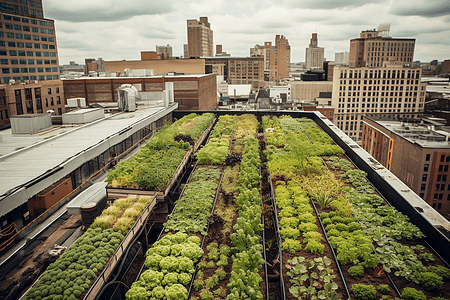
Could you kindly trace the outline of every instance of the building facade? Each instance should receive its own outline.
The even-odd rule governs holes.
[[[263,47],[258,44],[254,47],[250,49],[250,56],[255,57],[262,56],[264,59],[264,63],[265,81],[275,81],[284,79],[289,78],[290,66],[290,46],[288,40],[285,36],[281,35],[276,35],[275,40],[275,46],[270,42],[265,42]]]
[[[200,21],[194,20],[187,20],[187,28],[188,50],[188,57],[214,56],[213,41],[213,30],[211,30],[211,27],[207,17],[200,17]]]
[[[172,72],[187,74],[205,74],[205,59],[143,59],[145,60],[123,61],[104,61],[105,68],[105,72],[115,73],[119,76],[121,76],[125,73],[125,69],[135,70],[138,69],[153,69],[155,75],[159,75],[166,74]]]
[[[363,117],[375,114],[386,114],[393,119],[411,118],[415,118],[418,114],[423,112],[426,89],[426,84],[421,82],[421,68],[404,67],[402,62],[384,62],[383,67],[371,68],[367,67],[359,68],[355,68],[339,66],[334,66],[333,79],[332,106],[336,107],[335,117],[333,121],[337,126],[354,140],[359,141],[362,139]]]
[[[450,145],[448,141],[450,133],[440,130],[436,130],[435,126],[427,125],[422,125],[388,121],[376,121],[370,118],[365,118],[364,121],[362,147],[378,161],[401,180],[425,201],[439,212],[447,216],[450,212],[450,178],[449,174],[450,156]]]
[[[163,55],[168,58],[171,58],[173,56],[172,53],[172,45],[171,47],[168,43],[167,45],[159,46],[157,44],[156,49],[157,55],[163,56],[161,55]]]
[[[312,37],[308,48],[306,48],[306,56],[305,54],[306,68],[309,69],[322,69],[323,67],[324,55],[324,48],[322,47],[318,47],[318,44],[317,33],[312,33]]]
[[[212,65],[213,69],[215,65],[223,65],[223,71],[224,80],[229,84],[252,84],[252,90],[256,90],[264,86],[264,60],[262,56],[254,57],[238,57],[218,56],[216,57],[206,57],[205,60],[206,65]]]
[[[350,40],[349,67],[382,67],[384,61],[397,61],[401,62],[405,65],[406,64],[411,65],[413,61],[415,45],[415,39],[399,38],[394,38],[381,35],[382,31],[362,31],[359,38]]]
[[[178,103],[178,110],[212,110],[216,108],[217,104],[217,99],[216,76],[215,74],[201,75],[167,76],[139,77],[113,77],[109,78],[101,77],[96,77],[82,78],[70,80],[63,80],[66,99],[73,98],[85,98],[87,106],[96,103],[109,103],[118,101],[118,94],[117,89],[123,84],[131,84],[137,86],[138,90],[143,92],[160,91],[164,91],[164,82],[174,82],[174,101]]]
[[[56,89],[60,91],[57,96],[61,99],[63,98],[62,84],[60,80],[60,73],[55,28],[54,21],[44,18],[41,0],[33,1],[9,1],[13,3],[0,3],[0,62],[1,66],[0,83],[0,89],[3,89],[6,97],[8,116],[28,114],[44,113],[52,108],[56,114],[64,113],[64,102],[56,100]],[[53,93],[46,94],[49,88]],[[46,97],[49,101],[46,106]]]

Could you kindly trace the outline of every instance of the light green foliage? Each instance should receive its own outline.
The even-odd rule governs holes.
[[[220,177],[220,169],[214,166],[207,166],[209,167],[196,169],[191,177],[195,178],[189,182],[185,188],[183,196],[177,201],[177,205],[169,219],[165,224],[166,231],[199,232],[205,236],[206,232],[207,220],[210,214],[216,191]]]
[[[287,238],[282,242],[281,249],[284,250],[288,251],[292,254],[294,254],[297,252],[301,251],[302,248],[301,245],[300,241],[293,239]]]
[[[450,278],[450,269],[439,265],[437,266],[429,266],[428,268],[428,272],[432,272],[446,279]]]
[[[386,284],[382,284],[378,285],[377,289],[380,293],[384,294],[388,294],[390,293],[390,289],[388,285]]]
[[[426,288],[427,290],[442,289],[443,283],[443,278],[440,276],[432,272],[421,272],[416,274],[416,277],[420,284]]]
[[[358,284],[354,284],[351,286],[351,290],[355,296],[356,299],[361,300],[368,300],[375,299],[376,295],[376,290],[374,286],[372,285]]]
[[[300,232],[298,229],[289,227],[285,227],[285,228],[280,229],[280,234],[283,240],[288,239],[296,239],[300,236]]]
[[[119,163],[114,169],[109,171],[107,180],[112,186],[138,188],[150,190],[163,190],[168,183],[170,178],[177,168],[190,145],[189,143],[181,141],[179,142],[175,141],[174,137],[179,134],[190,135],[194,141],[198,139],[214,118],[214,114],[208,113],[201,116],[194,114],[187,115],[170,125],[163,126],[150,140],[145,146],[141,148],[140,152],[129,159]]]
[[[364,268],[362,266],[358,265],[357,265],[349,268],[348,271],[349,275],[355,278],[362,276],[364,273]]]
[[[417,291],[415,288],[407,287],[405,288],[404,288],[401,295],[404,299],[411,300],[425,300],[427,299],[425,295],[422,291]]]

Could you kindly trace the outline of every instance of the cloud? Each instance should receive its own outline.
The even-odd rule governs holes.
[[[53,19],[74,22],[115,22],[129,19],[135,16],[164,14],[172,12],[175,10],[170,1],[144,0],[129,0],[125,1],[117,0],[97,0],[93,1],[89,0],[65,1],[62,4],[60,0],[47,0],[44,7],[45,11],[45,17]]]
[[[446,0],[413,0],[415,1],[407,0],[391,0],[391,7],[389,12],[395,15],[400,16],[421,16],[429,18],[433,18],[443,16],[448,16],[450,13],[450,1]]]
[[[316,9],[327,10],[331,10],[339,8],[341,9],[346,8],[355,8],[364,6],[370,3],[371,4],[380,3],[384,3],[388,0],[372,0],[369,2],[358,0],[342,0],[338,1],[334,0],[333,1],[327,0],[316,0],[312,1],[308,0],[286,0],[285,2],[289,8],[293,8]]]

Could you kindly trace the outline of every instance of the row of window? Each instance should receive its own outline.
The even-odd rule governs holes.
[[[381,70],[341,70],[340,74],[340,78],[355,78],[374,78],[387,79],[385,78],[392,79],[390,78],[406,79],[412,78],[419,79],[420,77],[420,70]]]
[[[9,41],[7,42],[8,47],[16,47],[16,44],[18,48],[32,48],[33,44],[32,43],[14,42]],[[34,48],[36,49],[40,49],[42,45],[42,49],[55,49],[55,45],[50,44],[34,44]],[[4,41],[0,41],[0,46],[6,46],[6,42]],[[28,55],[27,53],[27,56],[33,56],[32,54]],[[29,52],[32,53],[34,52]]]
[[[45,28],[32,27],[25,25],[16,24],[8,23],[4,23],[5,25],[5,29],[20,31],[32,32],[45,34],[49,34],[53,35],[54,34],[54,30]]]
[[[367,102],[371,102],[371,99],[372,99],[372,102],[397,102],[397,98],[380,98],[380,101],[378,101],[378,98],[372,98],[367,98]],[[352,98],[348,97],[350,98],[339,98],[339,103],[341,102],[364,102],[362,103],[366,102],[366,98],[362,98],[361,101],[360,100],[359,98]],[[404,98],[404,102],[416,102],[417,99],[415,98]],[[398,98],[398,102],[402,103],[402,98]],[[421,106],[422,105],[418,106],[421,107]]]
[[[40,8],[42,8],[42,6],[41,2],[37,1],[34,1],[30,0],[29,2],[30,6]],[[19,0],[19,3],[27,5],[28,4],[28,0]],[[14,3],[18,3],[18,1],[16,0],[7,0],[10,2]]]
[[[32,55],[33,51],[16,50],[9,50],[9,56],[34,56]],[[56,52],[45,52],[35,51],[35,56],[39,57],[43,56],[44,57],[56,57]],[[0,50],[0,55],[3,56],[7,56],[8,54],[6,50]]]
[[[363,83],[365,85],[370,84],[379,85],[382,83],[383,85],[387,84],[388,85],[390,84],[395,85],[393,84],[400,85],[398,84],[404,85],[405,81],[404,79],[396,79],[398,80],[393,79],[391,80],[387,79],[379,80],[365,79],[364,78]],[[356,80],[349,79],[348,82],[349,85],[361,85],[361,80]],[[407,85],[414,84],[418,85],[419,84],[419,80],[411,80],[407,79],[406,82]],[[346,85],[347,84],[347,80],[346,79],[342,80],[341,78],[340,82],[341,86],[342,84]]]
[[[14,14],[18,14],[29,15],[43,18],[43,14],[42,10],[30,9],[30,11],[29,11],[27,6],[9,4],[1,2],[0,3],[0,10],[6,12]],[[42,9],[41,4],[41,3],[30,1],[30,4],[33,3],[40,6],[38,8]],[[15,1],[13,0],[9,0],[13,2]],[[19,12],[19,8],[20,6],[20,10]]]
[[[59,75],[43,75],[35,76],[37,75],[33,75],[31,76],[20,76],[9,78],[11,77],[3,77],[3,83],[7,84],[8,83],[9,83],[11,79],[18,81],[18,80],[22,81],[29,80],[38,80],[42,81],[47,80],[57,80],[59,79]]]
[[[3,74],[16,73],[36,73],[36,69],[36,68],[11,68],[12,69],[6,68],[2,68],[2,72]],[[57,67],[54,67],[50,68],[45,68],[45,72],[58,72],[58,68]],[[40,68],[42,67],[38,68],[37,67],[37,72],[39,73],[43,73],[44,72],[44,68]]]
[[[27,64],[34,65],[36,60],[36,64],[40,65],[44,64],[43,63],[48,65],[49,64],[55,65],[57,64],[57,60],[49,60],[35,59],[37,60],[31,59],[10,59],[12,60],[4,59],[0,59],[0,65],[8,65],[10,61],[11,66],[12,65],[23,64]]]
[[[32,40],[32,36],[34,41],[53,42],[55,42],[55,40],[53,36],[47,37],[48,36],[43,36],[35,35],[31,36],[30,34],[14,33],[10,32],[6,32],[6,36],[8,38],[21,39],[28,40]],[[5,35],[4,31],[0,31],[0,37],[4,37]],[[1,25],[0,27],[1,29]]]
[[[414,43],[410,42],[406,43],[402,42],[400,46],[400,42],[387,42],[387,46],[390,47],[401,47],[399,46],[413,47],[414,45]],[[377,46],[386,46],[386,42],[368,42],[369,48],[370,51],[370,44],[372,47]]]
[[[377,108],[369,110],[368,108],[365,112],[363,108],[361,111],[361,113],[367,112],[365,113],[379,113],[377,112],[384,113],[394,113],[396,112],[395,109],[380,109],[379,112]],[[352,109],[351,112],[348,108],[345,112],[345,109],[338,109],[338,113],[358,113],[358,109]],[[404,112],[402,113],[409,112],[415,112],[415,109],[407,109],[403,108],[405,109],[397,109],[397,113]],[[417,111],[420,112],[420,110]]]

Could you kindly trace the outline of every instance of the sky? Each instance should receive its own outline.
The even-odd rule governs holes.
[[[390,36],[400,38],[416,38],[415,60],[426,62],[436,59],[440,61],[450,58],[450,0],[444,0],[260,0],[102,0],[79,0],[75,1],[43,0],[45,18],[54,19],[55,23],[60,64],[68,64],[71,60],[83,65],[85,58],[102,58],[106,60],[140,60],[140,51],[156,51],[156,45],[171,44],[174,56],[183,56],[183,44],[187,43],[186,20],[207,16],[214,34],[214,45],[219,44],[223,45],[223,50],[233,56],[249,56],[251,48],[258,44],[262,45],[267,41],[274,43],[275,35],[284,35],[289,41],[291,48],[291,62],[303,62],[312,32],[318,32],[319,46],[325,48],[325,56],[327,60],[334,60],[335,53],[349,50],[349,39],[358,38],[361,31],[376,29],[380,23],[390,22]]]

